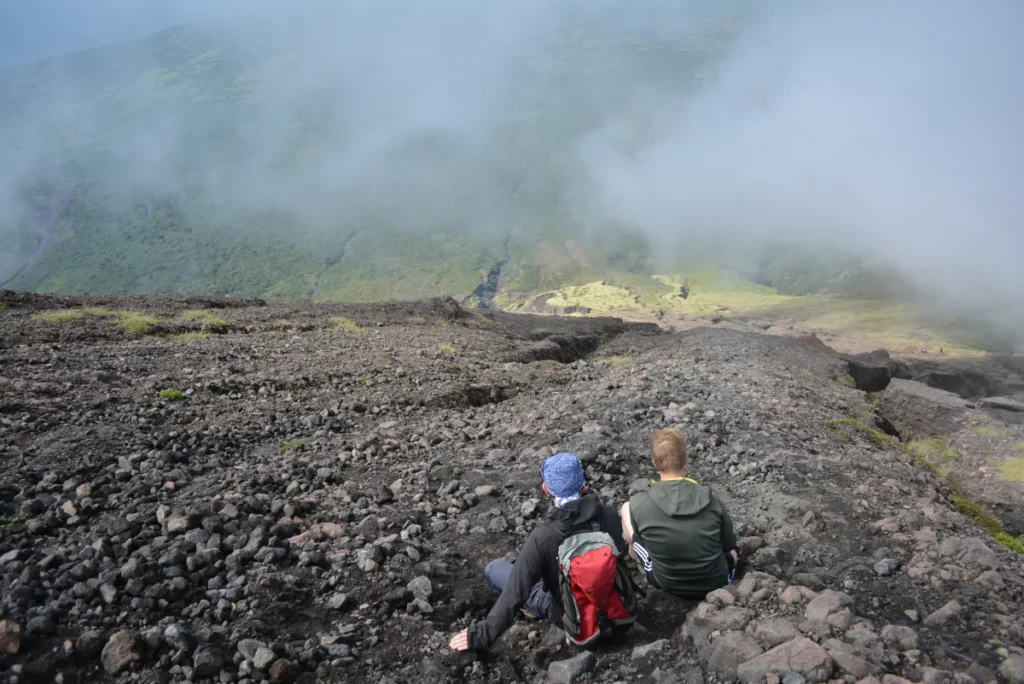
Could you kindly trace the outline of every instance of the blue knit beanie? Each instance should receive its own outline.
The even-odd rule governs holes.
[[[585,485],[585,475],[579,459],[573,454],[566,452],[560,452],[546,459],[543,463],[541,469],[542,478],[548,490],[559,505],[578,499],[581,488]]]

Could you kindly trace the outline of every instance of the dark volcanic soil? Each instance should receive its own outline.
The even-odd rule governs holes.
[[[1024,678],[1021,560],[959,514],[934,474],[915,466],[910,456],[860,430],[834,430],[837,420],[871,421],[866,395],[836,382],[846,363],[830,351],[787,338],[707,328],[673,335],[618,320],[471,314],[449,299],[382,305],[266,305],[257,301],[177,297],[54,298],[0,292],[0,417],[0,516],[0,664],[12,681],[296,682],[546,681],[549,664],[576,656],[541,624],[520,621],[489,654],[451,654],[446,647],[451,634],[484,615],[492,602],[481,580],[484,563],[516,549],[547,509],[537,481],[539,460],[557,450],[573,450],[584,460],[592,487],[616,506],[653,474],[644,450],[654,430],[677,425],[691,443],[691,475],[713,486],[730,508],[753,567],[742,582],[694,607],[651,593],[629,642],[600,650],[577,681],[882,681],[981,682]],[[134,309],[162,319],[148,334],[125,332],[115,316],[90,314],[63,322],[32,319],[42,311],[84,308]],[[182,318],[184,307],[206,309],[227,322]],[[177,402],[159,395],[170,388],[183,393]]]

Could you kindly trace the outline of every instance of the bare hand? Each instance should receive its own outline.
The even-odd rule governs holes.
[[[452,638],[449,644],[449,648],[454,651],[464,651],[468,650],[468,629],[464,629],[453,637]]]

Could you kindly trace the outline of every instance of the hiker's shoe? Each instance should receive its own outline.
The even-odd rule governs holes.
[[[538,616],[529,611],[525,608],[522,608],[521,611],[522,615],[526,617],[529,620],[533,620],[538,619]]]

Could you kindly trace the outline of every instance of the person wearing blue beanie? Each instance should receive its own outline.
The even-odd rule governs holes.
[[[546,459],[542,464],[541,471],[544,491],[555,499],[555,506],[563,506],[571,501],[578,500],[585,486],[585,476],[582,465],[576,455],[566,452],[560,452]]]
[[[484,573],[488,588],[499,597],[485,619],[458,633],[450,641],[449,648],[456,651],[490,648],[511,625],[520,609],[527,617],[546,619],[560,626],[564,608],[559,590],[559,546],[571,532],[589,526],[608,533],[621,553],[626,553],[627,547],[623,537],[621,521],[615,508],[604,504],[597,495],[587,489],[584,470],[580,460],[573,453],[559,452],[545,459],[541,465],[541,488],[552,500],[553,506],[546,519],[532,531],[513,563],[503,559],[494,560],[486,565]]]

